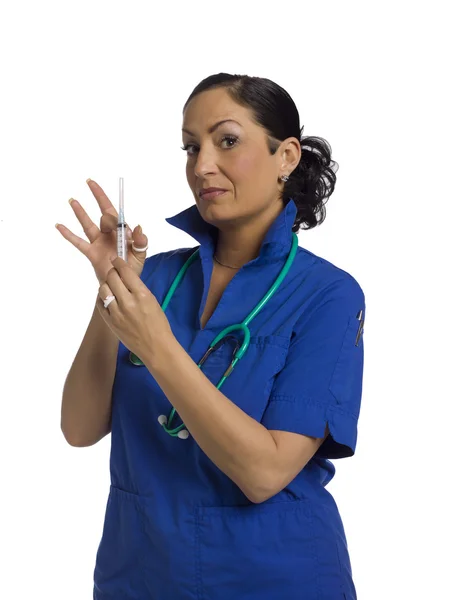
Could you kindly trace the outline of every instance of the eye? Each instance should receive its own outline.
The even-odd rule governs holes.
[[[234,136],[230,135],[226,135],[221,139],[221,143],[222,142],[226,140],[228,142],[233,142],[233,145],[225,149],[229,149],[235,146],[235,144],[238,140],[238,138]]]
[[[233,146],[228,147],[224,149],[232,149],[235,145],[235,144],[238,140],[239,139],[235,136],[230,135],[226,135],[221,138],[221,144],[223,141],[232,142],[233,142]],[[194,144],[185,144],[187,145],[181,147],[181,149],[187,152],[188,156],[190,156],[193,154],[189,154],[188,150],[192,147],[192,148],[196,148],[198,147]]]

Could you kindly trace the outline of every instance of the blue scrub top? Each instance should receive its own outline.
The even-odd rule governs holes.
[[[280,288],[249,325],[252,337],[248,350],[219,391],[268,429],[281,430],[322,438],[327,422],[331,433],[313,458],[284,490],[261,504],[252,504],[235,483],[216,467],[191,436],[187,440],[169,436],[157,421],[160,414],[168,415],[172,406],[147,368],[134,366],[129,360],[129,350],[120,342],[113,390],[110,470],[111,482],[102,537],[98,548],[94,576],[95,600],[355,600],[356,596],[343,524],[333,497],[325,487],[336,472],[331,460],[354,455],[362,390],[363,334],[355,346],[359,322],[356,315],[365,308],[364,293],[354,277],[299,245],[296,257]],[[165,312],[174,336],[197,364],[216,335],[230,324],[242,322],[266,293],[284,265],[290,249],[296,206],[291,199],[267,232],[258,257],[242,267],[228,284],[216,309],[203,330],[200,323],[211,279],[217,229],[204,221],[194,205],[166,221],[191,235],[200,244],[199,259],[191,265]],[[175,276],[197,246],[159,253],[146,259],[141,278],[161,305]],[[216,386],[229,363],[234,346],[226,343],[209,357],[202,371]]]

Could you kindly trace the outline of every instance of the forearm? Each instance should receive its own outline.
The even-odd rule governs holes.
[[[115,375],[118,346],[119,342],[117,338],[107,325],[95,307],[92,317],[84,337],[65,382],[63,393],[61,412],[61,428],[67,441],[71,444],[77,446],[85,446],[94,444],[107,434],[110,429],[111,405],[112,389]]]
[[[208,457],[230,478],[234,481],[251,501],[258,502],[270,488],[272,476],[276,473],[276,443],[267,429],[244,412],[213,385],[173,336],[158,346],[157,356],[148,355],[142,359],[195,440]]]

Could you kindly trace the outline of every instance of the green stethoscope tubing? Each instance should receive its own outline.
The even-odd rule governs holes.
[[[245,353],[250,342],[250,333],[248,325],[277,291],[288,272],[295,257],[298,245],[298,239],[296,234],[292,232],[292,239],[290,251],[284,266],[269,290],[257,305],[242,323],[228,326],[217,335],[200,361],[197,366],[201,368],[207,358],[214,350],[216,345],[226,336],[233,331],[242,330],[244,335],[244,340],[242,345],[235,354],[231,363],[220,381],[216,387],[220,389],[224,382],[234,369],[237,363]],[[187,270],[194,261],[199,257],[199,247],[189,258],[178,273],[171,286],[161,306],[162,310],[165,311],[173,295],[180,284]],[[166,433],[176,438],[180,431],[186,427],[183,423],[177,427],[172,429],[170,427],[176,412],[175,408],[172,408],[167,424],[161,423]],[[131,351],[129,357],[131,363],[137,366],[142,366],[143,362]]]

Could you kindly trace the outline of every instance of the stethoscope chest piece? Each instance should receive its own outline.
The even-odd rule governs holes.
[[[141,366],[145,364],[133,353],[131,351],[129,354],[129,361],[133,364],[137,366]]]

